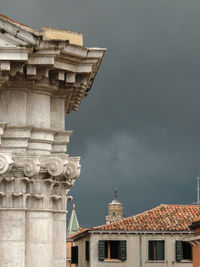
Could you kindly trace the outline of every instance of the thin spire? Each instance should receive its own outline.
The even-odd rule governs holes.
[[[116,187],[114,193],[115,191],[115,199],[118,199],[118,191]]]
[[[79,225],[75,209],[76,205],[74,204],[73,203],[73,207],[69,223],[68,228],[68,234],[71,234],[79,231],[80,228]]]

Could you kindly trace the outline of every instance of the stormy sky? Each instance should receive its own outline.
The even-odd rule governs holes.
[[[200,174],[200,15],[200,0],[42,0],[1,0],[1,13],[37,29],[47,26],[78,31],[84,33],[84,45],[91,47],[106,47],[107,51],[100,69],[89,95],[84,99],[78,111],[66,116],[66,128],[74,131],[68,151],[71,156],[81,156],[82,173],[71,192],[77,207],[77,213],[80,225],[84,227],[104,224],[107,211],[107,205],[113,198],[114,188],[118,188],[120,201],[124,204],[124,216],[126,217],[151,208],[162,203],[173,203],[188,204],[196,201],[196,176]]]

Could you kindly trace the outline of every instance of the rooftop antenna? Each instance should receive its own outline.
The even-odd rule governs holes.
[[[197,176],[197,204],[200,204],[200,176]]]

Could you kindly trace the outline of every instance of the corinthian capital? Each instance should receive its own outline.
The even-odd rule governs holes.
[[[66,167],[68,162],[67,159],[63,159],[55,157],[56,158],[51,158],[47,163],[47,170],[50,175],[55,177],[59,177],[64,176],[64,175],[66,171]]]
[[[78,178],[80,175],[80,171],[81,167],[80,162],[80,157],[69,157],[67,167],[65,174],[65,177],[70,180],[74,180]]]
[[[12,167],[13,163],[14,163],[12,154],[0,153],[0,174],[4,174],[10,171]]]
[[[39,174],[40,170],[40,163],[38,159],[37,158],[35,159],[31,159],[27,160],[24,166],[24,173],[26,177],[30,177],[37,176]]]

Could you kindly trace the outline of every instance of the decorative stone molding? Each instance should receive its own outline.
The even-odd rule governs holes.
[[[54,211],[61,211],[66,212],[66,191],[72,187],[74,183],[71,181],[58,181],[53,179],[33,178],[28,178],[24,177],[20,178],[13,177],[7,178],[9,177],[0,177],[0,210],[5,209],[27,209],[31,210],[32,209],[36,209]]]
[[[24,174],[26,177],[30,177],[37,176],[39,174],[40,168],[40,163],[38,159],[31,159],[27,160],[27,161],[24,166]]]
[[[65,177],[71,180],[73,180],[77,179],[80,175],[80,171],[81,167],[79,161],[80,163],[80,157],[73,157],[69,158],[69,164],[68,162],[65,174]]]
[[[0,153],[0,174],[4,174],[10,171],[14,162],[12,158],[13,158],[12,154],[10,154]]]
[[[61,211],[65,212],[66,202],[66,194],[73,185],[80,174],[80,157],[69,157],[68,155],[56,154],[56,156],[50,155],[36,155],[20,154],[6,153],[0,152],[0,209],[36,209],[44,210]]]
[[[47,170],[50,175],[54,177],[60,177],[64,175],[66,171],[67,166],[66,166],[68,162],[66,161],[68,160],[63,160],[59,158],[54,158],[50,159],[47,163]]]
[[[72,131],[60,131],[49,129],[43,128],[29,127],[31,126],[25,127],[10,127],[5,124],[0,124],[0,152],[5,151],[18,153],[39,154],[66,154],[67,148],[70,138],[72,134]]]
[[[4,123],[0,122],[0,146],[1,144],[1,139],[4,133],[4,129],[6,125],[6,123]]]
[[[0,153],[0,160],[2,158],[2,167],[4,161],[8,163],[10,167],[0,174],[0,178],[6,173],[6,177],[10,176],[17,177],[29,177],[27,178],[36,177],[34,178],[40,177],[45,179],[52,178],[58,181],[69,181],[74,180],[78,178],[80,174],[80,157],[70,157],[67,155],[62,155],[62,154],[54,156],[48,155],[28,155],[18,154],[12,155],[14,154],[8,154]]]
[[[66,99],[66,112],[70,113],[73,110],[77,110],[80,103],[90,89],[106,50],[98,48],[88,48],[69,43],[68,41],[58,40],[46,40],[44,36],[45,32],[44,30],[38,32],[33,29],[31,41],[29,43],[22,41],[19,37],[19,33],[16,37],[12,35],[14,30],[8,32],[8,27],[6,27],[0,22],[0,27],[4,27],[6,34],[1,34],[4,39],[8,42],[15,37],[12,41],[12,47],[5,46],[1,48],[0,60],[4,60],[0,64],[0,85],[2,88],[7,87],[13,87],[17,81],[21,80],[23,83],[26,82],[26,86],[29,90],[38,89],[40,88],[49,92],[50,94],[60,90],[62,94]],[[24,31],[24,36],[26,35]]]

